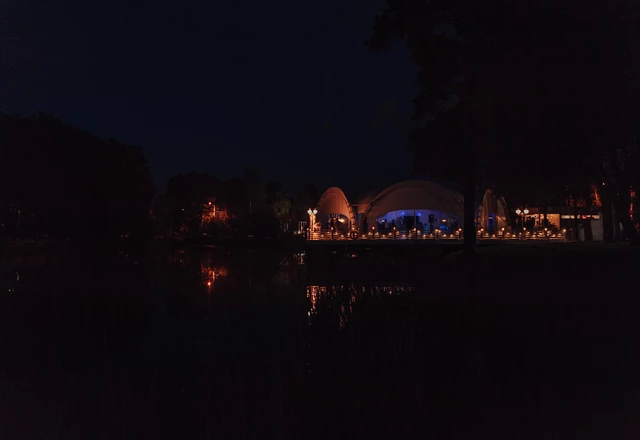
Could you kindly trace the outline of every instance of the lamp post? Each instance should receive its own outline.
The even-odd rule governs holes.
[[[524,210],[520,210],[519,208],[515,211],[518,216],[521,216],[521,221],[523,232],[522,231],[523,237],[523,239],[525,239],[526,229],[524,224],[526,217],[527,214],[528,216],[529,211],[526,207]],[[522,217],[521,215],[522,213]]]
[[[315,227],[315,221],[316,215],[318,211],[315,209],[308,209],[307,214],[308,212],[309,218],[309,239],[312,240],[313,238],[313,234]]]

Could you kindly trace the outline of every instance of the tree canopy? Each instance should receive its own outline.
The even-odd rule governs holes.
[[[0,144],[2,148],[0,175],[0,197],[5,235],[27,238],[41,236],[87,239],[118,237],[122,235],[144,236],[150,228],[149,209],[155,191],[145,157],[141,148],[109,140],[105,141],[89,133],[73,127],[47,114],[39,114],[29,118],[11,116],[0,113]]]
[[[410,146],[418,162],[416,166],[422,172],[453,180],[468,187],[479,184],[495,186],[500,192],[514,192],[533,198],[560,193],[568,187],[571,193],[607,178],[607,158],[622,147],[637,149],[638,92],[637,59],[631,48],[634,25],[627,17],[638,16],[639,5],[629,2],[586,2],[575,0],[555,2],[509,2],[505,0],[483,0],[472,2],[456,0],[388,0],[386,8],[375,18],[373,35],[367,45],[376,50],[387,50],[394,39],[407,45],[413,60],[420,68],[417,80],[421,90],[415,100],[414,118],[419,122],[410,132]]]

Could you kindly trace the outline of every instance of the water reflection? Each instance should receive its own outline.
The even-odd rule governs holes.
[[[408,263],[403,273],[391,257],[371,270],[365,253],[343,265],[306,260],[303,254],[191,249],[142,259],[135,255],[120,255],[128,264],[93,262],[98,268],[109,267],[103,274],[77,256],[47,270],[24,260],[2,266],[0,290],[0,337],[4,352],[0,378],[0,404],[9,415],[0,421],[0,434],[6,431],[6,419],[19,421],[22,433],[6,438],[37,438],[46,426],[59,426],[50,438],[98,438],[95,427],[102,427],[105,438],[120,438],[123,431],[149,434],[143,438],[331,438],[389,438],[398,437],[397,426],[406,427],[400,437],[469,438],[468,432],[449,436],[458,419],[477,417],[478,427],[499,425],[531,412],[533,421],[514,436],[535,430],[541,415],[552,419],[560,408],[577,408],[566,425],[569,438],[589,410],[604,415],[633,391],[639,367],[637,307],[554,308],[547,303],[528,308],[484,301],[472,307],[429,300],[430,292],[403,282],[422,269],[424,262]],[[62,428],[86,419],[86,426],[76,437]],[[18,405],[27,396],[39,396],[29,400],[29,411]],[[367,282],[370,273],[385,283]],[[544,414],[538,411],[544,404],[554,409]],[[560,384],[572,384],[573,395]],[[4,293],[15,285],[19,294]]]
[[[305,252],[259,254],[255,252],[243,252],[180,250],[169,258],[159,267],[159,286],[166,286],[171,306],[180,310],[179,315],[187,312],[193,317],[211,318],[213,310],[221,312],[231,305],[246,307],[251,307],[266,300],[271,301],[277,299],[292,307],[307,302],[303,309],[310,324],[312,317],[322,310],[335,317],[339,328],[344,327],[353,311],[354,305],[366,298],[374,302],[379,298],[397,296],[414,290],[414,285],[397,282],[379,283],[356,283],[328,281],[318,282],[317,275],[333,269],[321,267],[314,271],[314,282],[310,282],[309,267]]]
[[[207,255],[202,258],[200,265],[200,274],[202,282],[205,285],[209,288],[213,287],[216,280],[227,276],[228,270],[226,266],[222,264],[218,263],[213,259],[211,255]]]
[[[300,252],[298,253],[294,253],[293,256],[295,260],[298,265],[302,265],[306,264],[306,253],[304,252]]]
[[[351,284],[349,285],[334,285],[330,286],[310,285],[306,286],[306,296],[309,303],[309,309],[306,315],[310,318],[318,313],[319,309],[326,304],[326,308],[330,310],[338,311],[338,326],[342,329],[352,313],[354,304],[364,299],[378,299],[385,297],[400,295],[404,293],[411,292],[416,288],[412,285],[382,284],[376,284],[367,286],[361,285]]]

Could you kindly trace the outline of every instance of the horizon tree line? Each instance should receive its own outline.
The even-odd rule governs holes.
[[[247,237],[284,237],[296,230],[298,221],[307,221],[306,210],[317,203],[320,193],[313,184],[304,185],[291,195],[285,194],[282,183],[274,181],[267,182],[258,170],[246,169],[239,176],[224,181],[205,173],[178,174],[170,179],[164,192],[154,198],[156,193],[147,161],[140,147],[102,139],[43,113],[27,118],[0,113],[0,140],[5,152],[0,171],[0,232],[5,236],[20,238],[50,237],[71,239],[76,241],[101,240],[106,241],[126,237],[147,238],[158,235],[187,238],[205,235],[216,238]],[[498,159],[487,154],[479,163],[473,187],[484,185],[493,188],[513,205],[527,204],[545,209],[551,206],[566,206],[575,213],[594,208],[601,209],[605,222],[605,240],[621,239],[621,230],[614,228],[620,220],[627,235],[639,219],[638,196],[640,158],[636,144],[631,141],[626,145],[581,151],[577,167],[571,157],[577,151],[552,150],[500,149]],[[440,154],[435,162],[432,153],[447,146],[453,150],[462,143],[462,107],[456,106],[413,128],[410,133],[410,147],[414,154],[414,172],[463,184],[465,167],[460,166],[460,159],[450,160]],[[227,218],[207,219],[206,212],[210,203],[227,213]]]

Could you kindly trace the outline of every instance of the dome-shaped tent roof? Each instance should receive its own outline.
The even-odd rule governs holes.
[[[316,208],[317,210],[317,218],[321,219],[331,214],[338,214],[343,215],[348,218],[352,223],[356,220],[350,204],[343,191],[337,187],[331,187],[322,194]]]
[[[389,212],[398,210],[425,209],[446,213],[455,217],[463,217],[463,197],[461,193],[430,181],[420,180],[411,180],[398,183],[389,187],[381,192],[369,202],[364,214],[368,218],[377,218]]]

